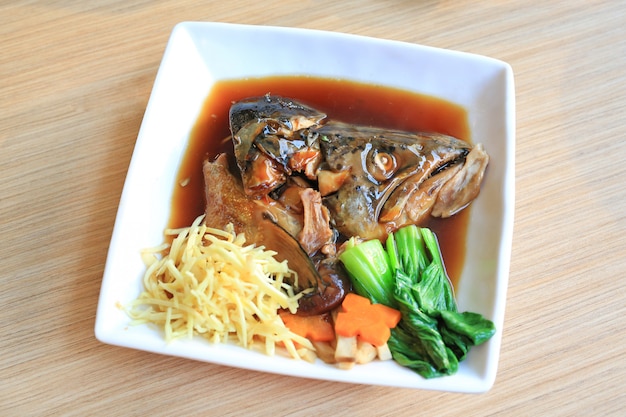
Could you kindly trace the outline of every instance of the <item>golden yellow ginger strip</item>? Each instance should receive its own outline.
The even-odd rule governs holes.
[[[292,357],[299,358],[298,349],[315,350],[308,340],[293,333],[285,327],[277,312],[282,308],[295,312],[302,293],[296,293],[294,288],[286,282],[287,278],[294,280],[298,277],[288,267],[287,262],[278,262],[274,257],[275,253],[253,245],[245,245],[245,237],[234,233],[231,225],[225,230],[209,228],[202,224],[203,216],[199,216],[189,228],[167,230],[166,234],[174,236],[170,246],[161,246],[141,252],[147,267],[143,280],[144,292],[126,309],[134,324],[153,323],[163,328],[167,341],[199,334],[212,342],[225,342],[232,336],[239,345],[249,347],[260,341],[268,355],[274,354],[276,345],[283,345]]]

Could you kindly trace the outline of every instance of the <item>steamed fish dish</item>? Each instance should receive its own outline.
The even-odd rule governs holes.
[[[206,222],[208,226],[221,228],[230,223],[250,241],[267,247],[289,262],[289,266],[298,273],[298,286],[302,289],[311,288],[310,294],[300,300],[298,314],[319,314],[337,307],[350,290],[350,282],[337,258],[341,243],[351,237],[383,240],[391,233],[406,225],[422,223],[428,216],[449,217],[466,207],[477,197],[489,159],[483,147],[438,133],[406,132],[349,124],[333,120],[318,110],[288,98],[266,95],[246,99],[233,104],[229,113],[234,156],[224,154],[204,164],[206,187]]]

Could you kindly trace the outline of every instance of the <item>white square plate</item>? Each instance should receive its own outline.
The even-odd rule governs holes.
[[[105,343],[236,367],[302,377],[357,383],[474,393],[488,391],[494,382],[499,358],[512,242],[514,196],[514,91],[512,70],[506,63],[486,57],[411,44],[322,31],[215,23],[186,22],[175,26],[166,49],[142,123],[122,194],[104,273],[95,326],[96,338]],[[345,371],[319,362],[314,364],[278,356],[269,356],[228,344],[213,345],[201,338],[166,343],[160,332],[148,326],[129,326],[129,317],[117,306],[127,304],[140,294],[144,267],[139,254],[141,249],[160,245],[169,216],[170,204],[176,176],[191,130],[214,83],[218,80],[275,75],[306,75],[378,84],[433,96],[458,104],[467,110],[472,137],[483,144],[490,155],[490,164],[480,196],[472,203],[467,236],[466,262],[456,291],[459,310],[479,312],[495,323],[498,331],[488,342],[472,350],[455,375],[427,380],[392,361],[377,361]],[[294,59],[293,54],[266,54],[270,51],[306,51],[307,59]]]

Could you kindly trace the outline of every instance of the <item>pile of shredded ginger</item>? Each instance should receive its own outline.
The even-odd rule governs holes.
[[[286,282],[286,278],[297,278],[286,262],[278,262],[274,257],[275,253],[253,245],[245,245],[244,234],[235,234],[231,225],[224,230],[206,227],[202,222],[204,216],[199,216],[189,228],[166,230],[166,235],[175,236],[171,243],[147,250],[142,253],[147,269],[143,279],[144,291],[126,310],[133,320],[132,324],[152,323],[162,328],[167,341],[199,335],[215,343],[231,341],[246,348],[260,347],[267,355],[275,355],[276,345],[283,345],[291,356],[298,359],[315,350],[309,340],[295,334],[285,327],[278,313],[279,309],[287,309],[295,313],[301,293],[296,294],[293,287]]]

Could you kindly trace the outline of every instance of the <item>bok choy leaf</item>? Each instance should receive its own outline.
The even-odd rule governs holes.
[[[436,236],[430,229],[413,226],[406,226],[389,235],[385,244],[386,250],[378,240],[355,244],[345,251],[340,258],[353,282],[356,292],[369,298],[372,302],[385,304],[401,310],[402,316],[400,323],[393,329],[388,344],[394,359],[400,364],[410,368],[425,378],[430,378],[453,374],[458,370],[459,362],[464,360],[471,347],[483,343],[491,338],[495,332],[495,325],[478,313],[458,312],[453,289],[446,272]]]
[[[345,268],[351,280],[355,292],[360,295],[369,298],[372,303],[378,303],[393,307],[395,306],[394,291],[394,284],[393,271],[390,267],[388,256],[380,241],[376,239],[356,244],[349,242],[347,248],[339,257]]]

